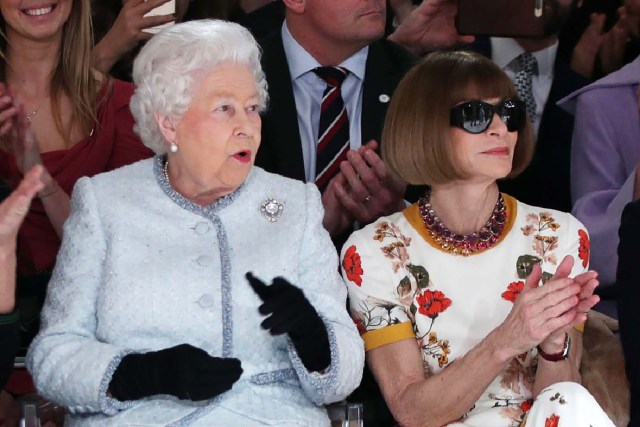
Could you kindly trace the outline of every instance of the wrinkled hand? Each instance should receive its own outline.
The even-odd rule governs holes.
[[[598,273],[594,271],[588,271],[578,275],[573,279],[576,284],[580,286],[580,290],[577,296],[577,304],[567,313],[574,313],[574,320],[564,328],[552,333],[544,340],[540,344],[541,348],[548,354],[554,354],[560,352],[564,346],[565,334],[570,332],[571,329],[583,324],[587,319],[587,313],[599,300],[598,296],[594,294],[595,288],[600,284],[597,279]],[[561,277],[568,277],[573,266],[573,258],[567,256],[559,266],[555,273],[549,281],[552,281]],[[564,260],[571,259],[571,262]]]
[[[121,401],[138,399],[159,394],[167,394],[183,399],[198,401],[212,398],[231,389],[233,384],[239,379],[243,371],[240,360],[233,358],[220,358],[210,356],[206,351],[188,344],[182,344],[177,346],[153,352],[126,355],[121,361],[113,375],[109,387],[109,391],[113,397]]]
[[[356,220],[363,224],[369,223],[384,215],[389,215],[404,209],[405,205],[403,199],[406,189],[406,183],[389,172],[384,163],[376,152],[377,142],[372,140],[357,151],[350,151],[347,156],[347,161],[341,163],[340,168],[348,186],[337,186],[336,192],[342,206],[347,209]]]
[[[457,0],[424,0],[421,4],[411,11],[394,33],[389,36],[390,40],[400,44],[417,55],[421,55],[427,52],[449,48],[459,44],[465,44],[472,43],[476,38],[472,36],[463,36],[458,33],[455,24],[455,17],[457,13]]]
[[[559,265],[554,276],[542,286],[538,286],[542,276],[541,266],[537,263],[526,280],[523,290],[516,300],[511,311],[505,320],[496,330],[500,337],[500,347],[511,350],[514,356],[528,351],[537,345],[548,339],[548,343],[553,340],[564,339],[564,332],[570,327],[578,323],[577,309],[579,305],[582,287],[580,283],[568,277],[574,264],[572,256],[566,256]],[[590,299],[585,294],[585,301]],[[584,308],[588,303],[579,307]]]
[[[17,234],[21,224],[29,209],[31,201],[35,195],[43,186],[41,179],[43,172],[42,166],[34,166],[23,179],[20,184],[0,205],[0,251],[6,253],[11,253],[15,250]]]
[[[324,323],[301,289],[293,285],[280,276],[273,280],[272,284],[268,286],[249,272],[246,277],[255,293],[259,296],[263,303],[259,308],[260,313],[268,316],[261,324],[262,328],[268,330],[271,335],[277,335],[288,334],[302,362],[309,371],[321,371],[329,366],[331,358],[328,334]]]

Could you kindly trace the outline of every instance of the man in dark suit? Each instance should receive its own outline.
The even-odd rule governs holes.
[[[312,71],[317,67],[339,66],[349,71],[340,89],[349,121],[349,151],[346,160],[341,162],[339,171],[324,190],[322,199],[325,210],[324,224],[338,246],[351,232],[355,221],[365,224],[404,208],[405,183],[390,175],[377,153],[388,104],[398,83],[417,59],[416,54],[461,42],[468,43],[470,37],[459,37],[453,24],[456,8],[456,0],[426,0],[411,13],[388,39],[384,39],[386,12],[386,0],[285,0],[286,18],[282,30],[261,41],[263,52],[262,63],[269,87],[270,101],[262,123],[262,142],[256,158],[256,165],[288,177],[308,182],[316,182],[316,147],[323,94],[326,84]],[[351,401],[364,403],[365,426],[392,426],[393,419],[370,372],[365,369],[362,385],[350,397]],[[405,198],[415,201],[422,190],[410,187]]]
[[[405,183],[390,175],[377,153],[388,103],[397,84],[416,59],[408,50],[390,40],[401,42],[417,53],[428,48],[467,40],[456,35],[453,25],[455,2],[448,0],[428,0],[413,12],[389,39],[383,39],[386,15],[385,0],[285,0],[286,18],[282,30],[261,42],[263,50],[263,67],[269,85],[270,105],[263,117],[262,142],[255,163],[266,170],[308,182],[316,180],[316,149],[321,102],[325,83],[312,71],[317,67],[340,66],[348,71],[341,90],[349,122],[350,150],[345,161],[341,161],[339,171],[323,192],[325,215],[324,225],[335,239],[351,230],[354,221],[364,224],[404,208]],[[446,25],[442,24],[442,15],[450,17]],[[417,191],[406,195],[410,199],[415,199]]]
[[[588,79],[574,71],[557,55],[558,47],[558,35],[569,16],[574,0],[546,0],[545,5],[546,29],[543,37],[517,39],[495,38],[478,40],[473,48],[493,59],[516,83],[520,79],[522,67],[520,60],[529,54],[535,64],[531,81],[532,102],[527,103],[537,142],[534,156],[530,165],[523,173],[514,179],[500,181],[500,189],[525,203],[559,210],[567,212],[571,211],[570,182],[570,152],[573,127],[573,116],[556,105],[557,101],[576,90],[589,83]]]

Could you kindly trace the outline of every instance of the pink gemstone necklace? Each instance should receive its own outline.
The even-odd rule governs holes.
[[[447,228],[436,214],[431,204],[430,200],[431,194],[429,189],[424,197],[418,201],[419,211],[423,222],[430,236],[433,240],[441,249],[454,255],[468,256],[491,247],[497,243],[504,230],[507,217],[507,213],[502,195],[500,194],[492,212],[491,216],[483,227],[479,230],[470,234],[466,235],[455,233]]]

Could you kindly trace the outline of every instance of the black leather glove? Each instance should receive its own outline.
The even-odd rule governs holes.
[[[234,358],[219,358],[210,356],[206,351],[188,344],[182,344],[174,347],[152,352],[137,354],[130,354],[123,357],[112,377],[109,387],[109,393],[118,400],[134,400],[149,396],[160,394],[167,394],[175,396],[181,399],[189,399],[195,401],[210,399],[230,389],[235,382],[239,379],[243,371],[239,360]]]
[[[262,322],[261,326],[273,335],[288,334],[295,347],[299,357],[309,371],[321,371],[329,366],[331,359],[330,348],[327,330],[322,320],[315,309],[304,295],[302,290],[280,277],[275,278],[270,286],[255,277],[249,272],[246,277],[256,294],[263,300],[263,304],[259,307],[259,313],[270,316]]]

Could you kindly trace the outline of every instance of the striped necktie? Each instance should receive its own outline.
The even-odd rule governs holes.
[[[322,97],[316,156],[316,184],[322,193],[329,183],[339,170],[340,161],[346,160],[346,155],[349,149],[349,125],[348,116],[342,96],[341,86],[350,71],[342,67],[318,67],[313,70],[327,85]]]

